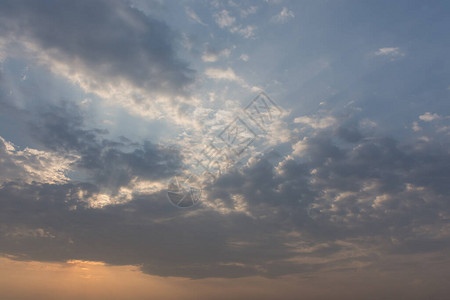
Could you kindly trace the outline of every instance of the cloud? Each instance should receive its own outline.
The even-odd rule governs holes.
[[[247,8],[242,8],[240,11],[241,17],[245,18],[246,17],[249,15],[255,14],[257,12],[258,8],[259,7],[253,6],[251,6]]]
[[[293,19],[295,16],[293,12],[285,7],[283,7],[280,13],[276,15],[271,18],[271,21],[277,23],[285,23],[291,19]]]
[[[293,151],[292,154],[296,156],[302,156],[307,153],[306,152],[308,149],[308,138],[304,137],[304,138],[296,143],[292,146]]]
[[[419,123],[415,121],[414,123],[413,121],[413,125],[412,127],[413,131],[417,132],[422,130],[422,128],[417,124]]]
[[[239,25],[234,25],[236,20],[235,18],[231,16],[229,12],[226,10],[222,10],[222,11],[214,14],[214,17],[216,22],[219,26],[221,28],[229,28],[230,33],[236,33],[247,39],[249,38],[253,38],[255,34],[256,33],[254,33],[257,28],[256,26],[248,25],[244,27],[244,26],[237,24]]]
[[[298,117],[294,119],[294,123],[305,124],[313,128],[314,129],[323,129],[334,125],[337,121],[334,117],[328,116],[323,118],[317,117],[301,116],[303,117]]]
[[[194,81],[194,73],[186,64],[176,57],[178,36],[163,22],[150,17],[120,1],[111,1],[96,0],[70,2],[50,1],[42,5],[32,1],[3,1],[0,5],[0,36],[6,48],[4,50],[11,56],[16,55],[13,48],[17,43],[21,45],[20,49],[36,61],[47,66],[54,72],[67,78],[82,87],[85,91],[94,93],[110,101],[118,101],[143,107],[152,105],[162,97],[186,96],[188,87]]]
[[[431,122],[437,120],[441,118],[442,117],[435,113],[431,114],[430,112],[426,112],[425,114],[419,116],[419,119],[425,122]]]
[[[402,52],[401,52],[400,48],[396,47],[388,47],[384,48],[381,48],[377,50],[374,54],[377,56],[391,56],[393,57],[398,56],[402,56],[406,55]]]
[[[20,167],[24,159],[17,160],[15,154],[21,149],[4,142],[4,149],[8,148],[2,168],[7,179],[0,187],[0,252],[21,259],[48,261],[65,261],[73,259],[100,261],[113,265],[138,265],[143,272],[163,276],[179,276],[192,278],[257,276],[272,277],[295,273],[308,275],[317,271],[354,269],[354,263],[377,268],[380,258],[400,253],[443,255],[448,243],[450,231],[445,225],[450,211],[448,203],[449,157],[447,140],[431,138],[427,143],[405,144],[376,132],[376,127],[366,119],[321,114],[301,116],[291,125],[290,135],[276,128],[275,136],[284,138],[278,150],[256,156],[237,169],[232,169],[204,190],[205,200],[192,210],[177,210],[169,204],[165,192],[167,179],[184,167],[180,153],[170,148],[143,141],[136,143],[123,138],[111,139],[106,131],[87,127],[86,116],[79,106],[63,102],[59,104],[41,104],[28,111],[14,111],[14,115],[26,128],[20,136],[33,136],[33,148],[43,152],[36,157],[25,153],[29,161],[60,157],[72,152],[77,159],[70,164],[64,181],[21,179],[29,177]],[[238,81],[240,77],[232,70],[210,68],[211,79]],[[60,164],[43,165],[36,163],[39,170]],[[213,110],[204,109],[198,117],[208,114]]]
[[[134,143],[124,138],[117,141],[108,139],[103,136],[108,132],[97,129],[84,129],[84,118],[77,106],[65,103],[61,106],[50,105],[42,108],[35,120],[29,122],[30,132],[34,140],[43,147],[55,153],[73,153],[78,158],[71,162],[71,169],[80,173],[79,176],[103,188],[109,193],[115,194],[119,192],[122,187],[138,184],[143,181],[156,181],[164,180],[175,174],[182,166],[180,154],[176,150],[147,142]]]
[[[218,51],[208,45],[205,51],[203,52],[202,59],[205,62],[215,62],[221,57],[229,57],[231,50],[229,49],[225,49]]]
[[[246,62],[249,60],[249,56],[246,54],[242,54],[240,57],[240,59]]]
[[[200,18],[191,8],[187,7],[186,8],[186,13],[189,17],[189,18],[197,23],[202,25],[207,26]]]
[[[234,23],[236,19],[234,17],[230,16],[229,12],[226,10],[221,10],[223,11],[214,14],[214,17],[216,22],[219,26],[221,28],[230,27]]]
[[[245,27],[240,26],[236,26],[230,29],[230,32],[235,33],[237,33],[243,37],[247,39],[252,38],[254,37],[255,33],[254,33],[257,28],[258,27],[254,26],[249,25]]]
[[[7,232],[15,232],[13,228],[41,229],[24,235],[0,235],[0,249],[2,253],[26,255],[27,259],[61,261],[77,259],[100,261],[115,265],[139,265],[144,272],[164,276],[179,276],[193,278],[259,276],[272,277],[295,273],[313,273],[319,270],[340,270],[355,269],[354,264],[363,263],[376,268],[384,257],[389,257],[398,253],[444,253],[450,242],[450,232],[444,222],[450,215],[447,184],[450,174],[447,166],[450,161],[447,144],[427,144],[426,148],[414,148],[387,137],[362,136],[360,122],[353,125],[344,119],[334,117],[336,124],[311,131],[302,139],[302,158],[297,158],[295,152],[285,156],[277,164],[270,163],[273,152],[251,160],[243,168],[225,173],[212,185],[205,189],[207,200],[189,212],[175,209],[169,205],[163,190],[149,193],[132,192],[130,200],[111,205],[101,203],[104,197],[97,185],[89,183],[31,184],[10,182],[0,187],[0,222]],[[77,150],[84,143],[74,142]]]
[[[241,85],[243,87],[252,91],[253,92],[260,92],[261,90],[259,87],[255,86],[251,86],[248,84],[246,82],[243,78],[237,75],[236,74],[233,69],[229,67],[229,68],[225,69],[217,68],[207,68],[205,71],[205,75],[209,78],[216,80],[223,80],[237,83]]]
[[[64,183],[70,180],[65,173],[69,171],[72,163],[77,160],[77,155],[62,155],[58,153],[43,151],[26,147],[28,148],[21,150],[13,144],[0,137],[0,169],[2,170],[0,176],[0,185],[5,182],[13,180],[21,181],[29,183],[33,182],[50,183]]]
[[[205,75],[212,79],[223,80],[234,81],[239,83],[243,83],[243,79],[235,74],[235,72],[230,68],[225,69],[215,68],[209,68],[205,70]]]
[[[121,137],[113,138],[105,130],[88,127],[85,113],[72,104],[44,104],[55,100],[43,95],[22,98],[22,102],[43,99],[31,109],[6,97],[10,88],[2,78],[0,103],[3,115],[12,114],[24,128],[16,139],[32,138],[33,147],[22,148],[0,137],[0,252],[16,259],[47,261],[89,260],[115,265],[135,265],[148,274],[194,278],[260,276],[272,278],[289,274],[336,273],[364,268],[380,270],[387,267],[383,259],[400,254],[428,254],[430,259],[438,263],[442,257],[447,257],[450,244],[449,166],[450,162],[448,136],[426,136],[426,142],[403,142],[378,130],[374,122],[347,115],[307,115],[296,118],[288,131],[275,126],[275,136],[282,139],[276,149],[258,155],[225,173],[214,183],[204,188],[206,200],[190,211],[174,209],[167,201],[165,181],[184,167],[180,151],[146,141],[134,142]],[[65,11],[59,17],[60,2],[32,3],[2,2],[0,29],[10,26],[15,39],[25,40],[40,58],[55,70],[84,82],[90,91],[102,91],[101,95],[108,95],[107,82],[117,91],[115,83],[125,81],[132,92],[144,90],[171,94],[170,87],[176,83],[180,84],[180,93],[189,85],[190,73],[176,58],[173,32],[161,23],[117,2],[85,2],[82,9],[77,2],[68,4],[78,19],[66,18]],[[232,68],[207,68],[204,75],[210,79],[246,84]],[[195,119],[213,113],[213,108],[200,108],[188,117]],[[438,114],[426,113],[416,121],[430,122],[439,118]],[[240,27],[228,20],[223,27],[239,34]],[[392,259],[389,268],[401,267],[405,262]],[[158,68],[163,68],[162,75],[153,82],[150,75],[159,73]],[[87,33],[86,41],[78,31],[78,26]],[[140,95],[135,101],[147,102],[147,98]],[[206,60],[218,60],[211,52]],[[184,70],[189,78],[177,77]],[[45,23],[49,15],[57,21]],[[120,45],[123,40],[131,45]],[[96,35],[101,41],[92,40]]]

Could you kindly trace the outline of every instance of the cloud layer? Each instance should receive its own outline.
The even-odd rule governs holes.
[[[450,160],[449,119],[444,100],[448,98],[447,61],[425,50],[428,43],[418,25],[431,26],[421,18],[411,31],[409,19],[393,20],[405,7],[394,5],[381,24],[373,4],[343,5],[330,2],[327,9],[314,2],[298,4],[216,2],[183,7],[178,2],[143,5],[120,1],[18,1],[1,1],[0,14],[0,253],[14,259],[63,262],[72,260],[99,261],[114,265],[134,265],[147,274],[193,278],[239,278],[248,276],[275,277],[296,274],[306,277],[329,272],[401,270],[423,258],[445,263],[450,243]],[[264,132],[247,117],[248,123],[260,135],[237,164],[204,188],[201,204],[190,209],[177,209],[168,202],[166,190],[169,178],[190,168],[189,153],[200,151],[237,116],[247,118],[242,109],[261,86],[285,109],[273,127]],[[413,31],[423,35],[420,48],[409,35]],[[448,51],[445,43],[435,53]],[[416,11],[421,17],[428,7]],[[409,38],[401,38],[406,30]]]
[[[168,96],[186,95],[188,85],[192,84],[194,72],[186,64],[177,58],[177,35],[162,21],[150,18],[138,10],[121,1],[108,1],[96,0],[71,2],[59,1],[48,1],[44,3],[38,3],[34,1],[3,1],[0,5],[0,36],[6,51],[13,55],[17,43],[21,44],[21,50],[25,46],[30,55],[49,67],[56,73],[62,75],[79,84],[87,91],[96,93],[104,97],[122,101],[149,105],[159,97]],[[125,95],[127,99],[122,99]]]

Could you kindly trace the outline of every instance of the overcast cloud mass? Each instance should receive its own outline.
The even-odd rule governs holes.
[[[196,279],[200,298],[186,293],[184,299],[299,299],[303,289],[296,283],[309,282],[303,291],[305,299],[360,299],[368,294],[374,299],[446,299],[450,291],[445,279],[450,275],[450,40],[448,36],[450,3],[439,1],[133,1],[46,1],[0,0],[0,254],[5,270],[9,264],[22,262],[48,265],[77,263],[104,264],[108,275],[121,273],[115,267],[131,267],[146,281]],[[167,190],[170,179],[193,170],[197,164],[192,157],[220,139],[222,130],[234,122],[238,116],[256,138],[240,157],[240,161],[220,173],[215,180],[203,183],[202,198],[196,206],[181,209],[168,202]],[[269,128],[263,128],[242,111],[257,96],[266,94],[281,108]],[[0,283],[7,299],[36,299],[5,281],[10,271],[2,271]],[[160,286],[162,299],[183,299]],[[68,289],[59,292],[60,298],[73,299],[80,295]],[[130,289],[127,299],[148,299],[146,295]],[[277,297],[261,291],[270,284],[277,290]],[[53,299],[45,288],[40,299]],[[101,281],[92,290],[102,290]],[[35,280],[25,276],[24,284]],[[175,289],[183,289],[181,280]]]

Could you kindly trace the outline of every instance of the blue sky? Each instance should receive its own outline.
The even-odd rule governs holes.
[[[390,297],[408,292],[407,283],[422,291],[411,296],[414,300],[434,295],[441,300],[448,290],[440,280],[448,271],[450,200],[450,110],[449,3],[445,1],[122,1],[2,1],[0,7],[0,253],[9,260],[66,263],[73,260],[101,262],[111,266],[138,266],[139,272],[152,276],[198,279],[262,278],[275,281],[286,276],[325,282],[338,273],[344,283],[355,271],[362,272],[383,287],[385,282],[374,275],[399,276],[404,280]],[[199,173],[202,198],[196,206],[181,210],[166,199],[170,178],[198,171],[195,159],[238,115],[258,137],[239,158],[239,163],[224,169],[210,182]],[[256,97],[266,95],[283,110],[263,132],[242,111]],[[335,300],[350,296],[330,283]],[[236,292],[234,300],[250,295]],[[375,297],[389,299],[380,290]],[[286,292],[286,299],[295,299],[295,295]],[[434,286],[425,277],[435,279]]]

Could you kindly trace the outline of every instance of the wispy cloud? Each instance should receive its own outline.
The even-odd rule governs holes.
[[[437,120],[441,118],[442,117],[435,113],[426,112],[425,114],[419,116],[419,119],[426,122],[431,122],[435,120]]]
[[[22,150],[12,143],[7,141],[0,136],[0,169],[2,170],[0,176],[0,186],[6,182],[15,180],[29,183],[33,182],[48,183],[65,183],[70,180],[65,174],[71,169],[71,165],[79,158],[76,154],[69,154],[59,153],[52,151],[46,151],[29,148],[28,147]]]
[[[374,52],[375,55],[378,56],[394,56],[392,57],[399,56],[404,56],[405,54],[401,51],[399,47],[387,47],[385,48],[381,48]]]
[[[293,12],[285,7],[283,7],[279,14],[276,15],[271,18],[271,22],[272,21],[276,23],[285,23],[291,19],[293,19],[295,16]]]
[[[323,129],[334,125],[337,121],[334,117],[328,116],[322,118],[318,117],[315,117],[303,116],[302,117],[298,117],[294,119],[294,123],[304,124],[309,126],[313,128],[314,129]]]
[[[226,10],[221,10],[223,11],[214,14],[214,17],[216,22],[219,26],[221,28],[229,27],[232,26],[236,19],[234,17],[230,16],[230,13]]]
[[[252,38],[255,36],[255,31],[257,28],[258,27],[249,25],[245,27],[237,26],[236,26],[230,29],[230,32],[235,33],[237,33],[243,37],[247,39]]]
[[[218,51],[208,45],[207,45],[205,50],[202,55],[202,60],[205,62],[215,62],[221,57],[229,57],[231,50],[229,49],[225,49]]]
[[[246,17],[249,15],[255,14],[257,12],[258,8],[259,7],[253,6],[251,6],[247,8],[242,8],[240,11],[241,17],[245,18]]]
[[[246,62],[249,60],[249,56],[246,54],[242,54],[241,56],[240,54],[240,59]]]
[[[204,73],[209,78],[216,80],[222,80],[232,82],[234,82],[240,85],[244,88],[249,90],[253,92],[260,92],[261,88],[257,86],[252,86],[247,83],[242,77],[238,76],[232,68],[229,67],[225,69],[219,68],[207,68]]]
[[[209,77],[209,78],[221,80],[235,81],[241,83],[243,82],[243,79],[235,74],[234,70],[230,68],[225,69],[215,68],[209,68],[205,70],[205,75]]]
[[[202,25],[207,26],[207,24],[203,22],[200,18],[191,8],[187,7],[186,8],[186,13],[189,17],[189,18],[197,23]]]
[[[48,7],[35,6],[33,1],[24,1],[30,5],[23,5],[14,1],[0,4],[0,43],[9,54],[14,55],[14,45],[20,44],[23,53],[45,65],[55,73],[78,85],[86,92],[95,94],[111,102],[117,102],[126,107],[140,107],[135,111],[143,111],[145,106],[154,108],[160,104],[160,109],[167,104],[166,97],[187,97],[186,89],[194,80],[194,72],[177,57],[175,49],[176,37],[167,24],[144,14],[139,10],[119,1],[108,2],[96,0],[87,5],[71,2],[66,3],[58,2]],[[9,37],[16,36],[14,44]],[[19,22],[23,18],[29,22]],[[155,109],[145,109],[150,113]],[[145,97],[146,101],[138,100]],[[51,37],[46,33],[52,32]],[[105,34],[98,35],[98,31]]]

